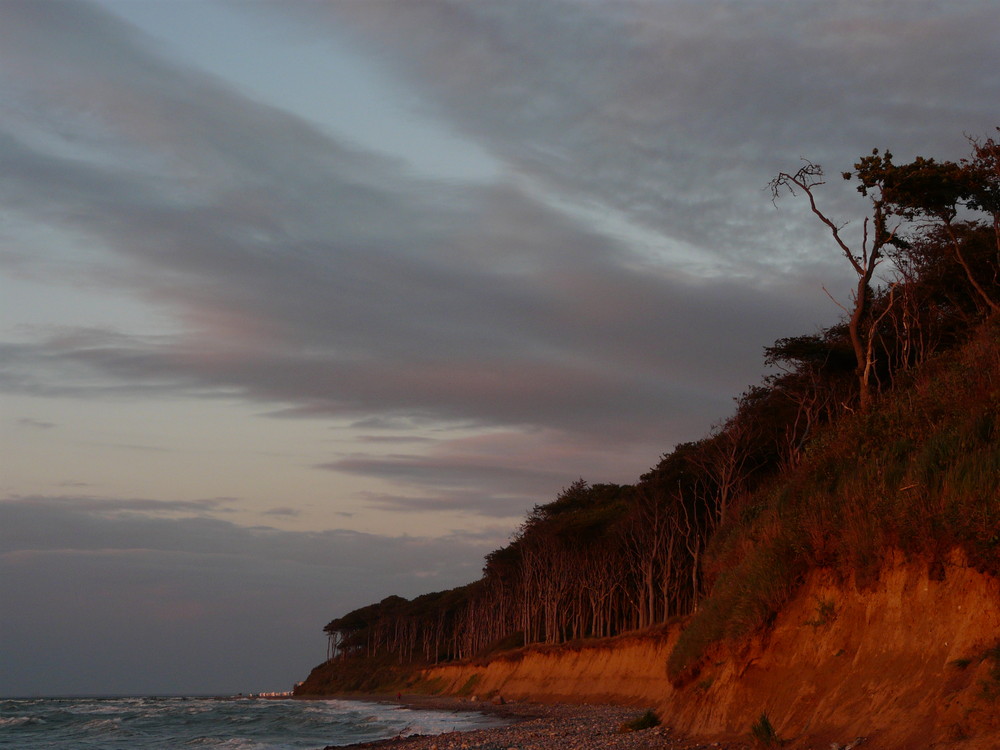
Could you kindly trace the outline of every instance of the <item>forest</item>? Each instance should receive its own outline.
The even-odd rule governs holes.
[[[1000,463],[997,434],[1000,423],[1000,354],[1000,145],[995,138],[970,138],[968,158],[953,162],[921,157],[898,165],[889,151],[874,150],[835,178],[850,181],[864,198],[865,216],[850,217],[857,244],[846,238],[843,225],[823,209],[824,169],[810,162],[773,178],[769,189],[782,210],[808,211],[825,227],[830,245],[817,251],[836,253],[855,273],[857,282],[837,324],[820,331],[781,338],[763,352],[771,374],[735,399],[735,410],[702,439],[678,445],[632,485],[571,483],[553,501],[535,506],[507,545],[487,555],[481,578],[462,587],[409,599],[393,596],[333,619],[325,628],[330,663],[377,659],[408,666],[471,658],[529,645],[608,637],[683,619],[685,630],[668,667],[675,680],[691,672],[709,643],[766,625],[810,566],[825,565],[849,571],[859,580],[877,574],[880,553],[889,547],[932,557],[948,547],[962,546],[979,567],[1000,573],[1000,514],[994,494]]]

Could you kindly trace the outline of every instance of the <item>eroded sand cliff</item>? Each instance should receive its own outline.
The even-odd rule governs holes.
[[[572,647],[530,649],[485,663],[454,665],[430,669],[425,674],[446,694],[472,691],[482,697],[500,695],[507,699],[568,702],[618,702],[655,707],[666,723],[693,735],[719,738],[746,737],[752,723],[765,711],[788,747],[827,747],[865,736],[864,747],[905,750],[931,747],[1000,748],[1000,682],[995,676],[1000,667],[985,653],[1000,641],[1000,588],[997,581],[968,567],[961,556],[953,553],[943,564],[892,559],[876,582],[863,589],[824,570],[814,571],[766,633],[739,644],[720,647],[710,654],[697,677],[680,686],[671,685],[666,672],[666,659],[679,632],[677,628]]]

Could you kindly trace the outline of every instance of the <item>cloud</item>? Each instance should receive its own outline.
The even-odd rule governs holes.
[[[10,133],[0,146],[11,171],[6,195],[21,213],[91,235],[116,254],[114,261],[96,262],[91,274],[172,308],[188,328],[182,336],[138,339],[100,331],[66,331],[36,347],[7,347],[6,387],[54,394],[82,384],[91,390],[167,390],[240,396],[361,417],[384,404],[386,416],[403,415],[509,423],[540,420],[545,424],[571,413],[584,422],[596,392],[625,418],[639,411],[668,409],[690,398],[690,372],[677,372],[680,363],[696,363],[703,373],[724,371],[699,361],[705,350],[718,351],[731,342],[713,339],[733,322],[718,319],[718,299],[734,310],[758,306],[751,316],[782,317],[769,291],[740,289],[729,283],[703,287],[679,276],[662,277],[626,266],[632,256],[622,243],[566,217],[514,185],[448,186],[415,179],[382,157],[349,149],[293,117],[247,101],[210,78],[146,54],[135,33],[99,13],[59,7],[51,15],[15,13],[8,35],[31,31],[49,45],[58,21],[91,27],[102,42],[100,53],[77,44],[53,53],[77,72],[72,88],[107,132],[159,156],[148,171],[118,164],[102,140],[103,159],[85,161],[28,143],[23,134]],[[54,69],[44,66],[31,74],[38,89],[32,111],[65,106],[66,84],[56,82]],[[664,336],[679,339],[695,320],[701,323],[675,352],[649,343]],[[177,115],[158,128],[141,128],[166,102]],[[21,43],[8,47],[7,58],[20,68],[35,48]],[[54,383],[37,377],[41,359]],[[87,379],[87,368],[112,380]]]
[[[46,430],[56,427],[56,424],[52,422],[30,418],[21,418],[16,421],[19,426],[35,429]]]
[[[203,517],[197,504],[68,497],[0,500],[0,623],[8,659],[0,679],[0,695],[71,693],[110,692],[232,692],[262,689],[286,689],[323,658],[325,645],[320,629],[329,619],[393,593],[411,596],[464,583],[477,577],[484,553],[503,540],[495,534],[434,540],[339,531],[302,533],[243,527]],[[166,518],[111,511],[138,507],[190,511],[184,518]]]
[[[406,435],[361,435],[356,438],[358,443],[379,444],[428,444],[436,441],[432,438],[424,436]]]
[[[638,476],[621,468],[619,455],[606,452],[601,438],[586,439],[577,434],[536,431],[498,431],[439,441],[423,452],[379,454],[353,453],[317,467],[326,470],[369,478],[382,487],[386,479],[401,491],[397,493],[368,492],[363,495],[369,507],[395,510],[474,514],[488,518],[518,519],[533,506],[553,499],[556,493],[579,476],[579,458],[586,455],[590,459],[589,472],[605,481],[631,482]]]
[[[471,513],[485,518],[510,519],[520,518],[535,504],[530,497],[526,497],[509,488],[505,488],[504,494],[498,497],[485,491],[466,491],[450,492],[435,479],[433,484],[435,495],[409,496],[370,492],[363,494],[368,507],[393,511],[442,513],[453,515],[457,513],[467,514]],[[548,494],[536,493],[535,498],[548,497]],[[370,471],[367,476],[378,476],[377,471]]]
[[[336,347],[325,348],[319,335],[309,347],[296,342],[276,342],[266,351],[252,346],[242,350],[236,337],[195,341],[183,336],[153,338],[95,331],[67,331],[33,343],[6,345],[0,380],[7,389],[31,394],[235,396],[268,404],[292,404],[299,414],[418,418],[498,425],[521,425],[646,438],[657,431],[655,415],[672,414],[675,420],[704,412],[706,405],[719,408],[759,370],[760,348],[784,333],[790,305],[797,304],[808,315],[805,300],[774,299],[769,293],[726,283],[704,284],[696,288],[618,277],[609,270],[605,277],[568,273],[533,301],[556,308],[530,325],[516,305],[498,309],[481,343],[440,331],[431,343],[437,350],[402,352],[393,347],[392,339],[374,330],[363,351],[343,353]],[[488,340],[490,336],[520,339],[522,351],[504,350]]]
[[[295,508],[285,506],[283,507],[278,507],[267,510],[263,512],[264,515],[280,517],[296,517],[300,515],[301,511]]]
[[[197,502],[85,497],[54,497],[37,496],[0,500],[5,522],[0,534],[0,550],[35,553],[74,550],[85,551],[151,549],[162,551],[241,556],[248,553],[274,561],[283,559],[309,565],[346,564],[366,566],[356,554],[362,548],[370,549],[373,554],[389,553],[397,544],[400,548],[395,554],[412,554],[415,560],[409,560],[412,570],[421,566],[414,561],[439,544],[450,547],[455,541],[444,535],[441,539],[397,538],[344,530],[316,532],[288,532],[266,527],[244,527],[206,516],[227,501],[209,500]],[[386,575],[387,566],[373,564],[372,575]],[[183,516],[176,518],[157,517],[182,512]]]
[[[403,483],[424,506],[502,507],[487,497],[516,496],[512,507],[584,473],[615,464],[603,479],[627,480],[676,442],[698,437],[731,409],[731,398],[759,377],[761,348],[781,336],[811,331],[839,315],[819,288],[846,289],[847,272],[801,206],[773,208],[763,187],[769,176],[805,154],[840,165],[887,136],[906,148],[952,147],[991,118],[997,77],[976,75],[990,46],[977,4],[959,2],[933,14],[925,4],[893,4],[893,23],[863,7],[713,3],[457,3],[417,2],[267,6],[274,19],[307,18],[297,34],[349,41],[416,91],[434,116],[492,154],[501,168],[491,184],[444,182],[416,174],[402,160],[355,147],[299,116],[252,99],[218,78],[168,58],[140,31],[89,4],[4,4],[0,36],[0,85],[9,96],[0,130],[4,211],[28,230],[0,258],[0,267],[132,295],[168,313],[177,326],[169,333],[64,326],[0,344],[0,389],[40,397],[158,398],[172,396],[246,401],[273,415],[349,419],[373,451],[322,463],[328,469]],[[403,459],[379,454],[369,427],[403,427],[376,440],[424,440],[433,426],[529,432],[541,456],[559,449],[537,437],[587,447],[545,474],[511,465],[518,452],[458,462],[430,442]],[[41,225],[74,241],[69,259],[63,243],[33,243]],[[967,72],[968,86],[957,87],[946,70]]]
[[[287,12],[325,21],[324,33],[348,36],[418,89],[431,109],[501,161],[569,200],[614,211],[670,239],[689,243],[725,268],[780,267],[795,249],[788,239],[765,236],[767,206],[755,188],[803,154],[838,170],[888,138],[897,153],[962,148],[962,132],[993,128],[999,83],[992,72],[998,57],[989,28],[991,9],[976,0],[951,4],[946,12],[930,1],[859,4],[712,1],[703,3],[659,2],[594,3],[509,1],[484,5],[441,0],[417,0],[404,4],[378,2],[296,7]]]
[[[5,500],[10,503],[9,508],[30,508],[37,512],[59,510],[88,514],[102,517],[117,516],[124,514],[139,514],[152,517],[164,514],[222,512],[226,512],[226,507],[235,501],[231,498],[214,498],[191,501],[179,500],[155,500],[143,498],[114,498],[80,495],[65,496],[30,496],[10,497]],[[77,485],[81,483],[63,483],[67,487]]]

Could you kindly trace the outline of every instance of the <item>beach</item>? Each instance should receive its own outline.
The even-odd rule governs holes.
[[[425,736],[409,736],[337,747],[329,746],[323,750],[508,750],[650,750],[659,749],[682,750],[748,750],[750,743],[701,742],[689,740],[672,731],[668,719],[659,726],[639,731],[622,731],[622,725],[646,713],[644,707],[601,705],[498,703],[433,697],[405,696],[401,702],[414,707],[447,711],[477,711],[502,717],[510,722],[498,727]]]

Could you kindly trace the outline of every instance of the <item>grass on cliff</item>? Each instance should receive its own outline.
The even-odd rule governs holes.
[[[966,346],[938,357],[884,397],[872,412],[846,417],[815,439],[801,465],[743,503],[713,538],[705,563],[710,592],[684,630],[667,664],[671,679],[683,681],[694,676],[708,647],[722,640],[742,637],[768,624],[796,590],[809,568],[830,566],[863,588],[876,582],[887,551],[895,549],[938,565],[949,550],[960,547],[977,569],[1000,575],[1000,499],[996,483],[1000,472],[1000,320],[986,323]]]

